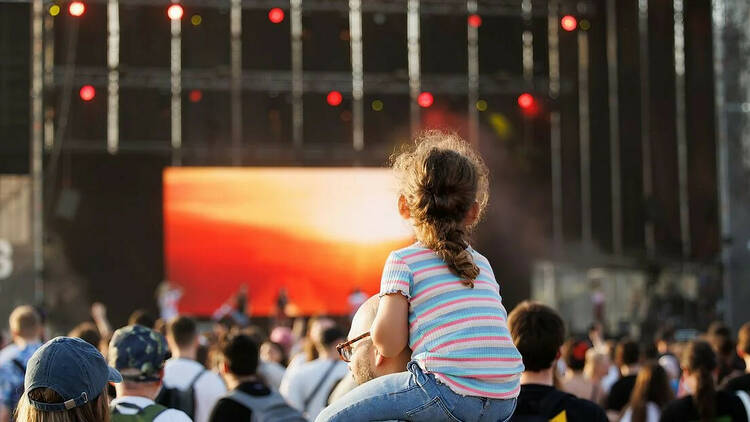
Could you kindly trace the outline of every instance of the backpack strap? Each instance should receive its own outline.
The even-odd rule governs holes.
[[[12,363],[23,373],[25,374],[26,370],[26,366],[16,358],[14,358],[13,360],[12,358]]]
[[[326,371],[317,384],[312,390],[312,391],[304,401],[303,406],[303,413],[306,413],[308,409],[310,403],[315,396],[317,394],[324,383],[328,378],[339,361],[337,360],[332,360],[329,366]]]
[[[193,388],[195,384],[198,380],[207,370],[204,366],[191,381],[188,386],[188,389]]]
[[[152,421],[162,413],[168,409],[162,405],[156,404],[152,404],[143,408],[131,403],[123,402],[122,403],[112,404],[110,407],[111,413],[114,415],[133,416],[138,416],[143,418],[148,421]],[[136,413],[131,415],[126,415],[120,412],[118,409],[119,406],[129,409],[136,410]]]
[[[251,410],[257,405],[257,400],[251,396],[239,390],[235,389],[228,394],[223,397],[230,400],[231,400]]]

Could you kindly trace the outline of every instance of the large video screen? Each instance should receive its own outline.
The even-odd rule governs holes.
[[[409,225],[398,214],[395,180],[389,169],[322,168],[218,168],[172,167],[164,171],[164,236],[167,279],[181,287],[184,292],[179,302],[179,312],[197,315],[211,315],[237,293],[243,284],[247,286],[250,314],[259,316],[275,314],[280,290],[286,289],[289,313],[297,315],[328,314],[345,314],[350,312],[349,297],[356,287],[369,296],[377,292],[384,263],[390,251],[407,245],[413,240]]]

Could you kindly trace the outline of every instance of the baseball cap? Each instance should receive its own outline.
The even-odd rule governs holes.
[[[125,380],[140,382],[158,381],[161,377],[159,373],[163,367],[169,353],[166,341],[163,335],[149,328],[139,325],[131,325],[115,330],[109,346],[109,363],[120,372]]]
[[[46,403],[28,399],[29,403],[34,407],[43,411],[61,411],[75,408],[95,399],[101,394],[108,382],[121,382],[122,378],[118,371],[108,366],[103,356],[95,347],[80,339],[68,337],[58,337],[51,340],[39,348],[29,359],[25,376],[25,394],[37,388],[48,388],[54,391],[63,398],[63,403]]]

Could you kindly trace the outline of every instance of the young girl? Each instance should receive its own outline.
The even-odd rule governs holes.
[[[382,275],[379,306],[370,334],[376,350],[376,365],[384,358],[396,356],[407,346],[414,352],[406,371],[381,377],[362,385],[322,412],[316,421],[408,420],[413,421],[505,421],[512,415],[520,388],[519,381],[523,368],[521,356],[512,342],[506,323],[507,314],[501,302],[498,285],[487,259],[468,245],[468,234],[481,215],[488,200],[488,170],[479,156],[457,135],[430,130],[417,139],[415,148],[396,157],[393,166],[401,185],[398,206],[400,214],[411,222],[418,242],[408,247],[392,252],[388,258]]]

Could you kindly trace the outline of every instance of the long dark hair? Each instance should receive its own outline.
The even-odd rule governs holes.
[[[433,130],[422,133],[416,140],[414,147],[401,153],[393,158],[393,167],[401,183],[401,193],[405,199],[414,223],[417,239],[443,259],[452,271],[462,279],[465,285],[473,287],[473,280],[479,275],[479,269],[467,247],[470,227],[464,226],[464,221],[471,208],[477,203],[481,214],[488,201],[488,170],[480,156],[457,134]]]
[[[717,367],[717,357],[709,343],[701,340],[697,340],[691,342],[683,354],[681,364],[684,370],[687,370],[696,377],[697,385],[695,390],[692,395],[693,401],[702,422],[713,421],[716,411],[716,389],[713,374]]]
[[[665,370],[659,365],[657,361],[649,361],[642,366],[637,376],[628,406],[632,413],[631,422],[645,422],[647,419],[647,406],[648,402],[652,402],[661,408],[673,399],[673,393],[670,387],[668,377]]]
[[[30,404],[29,399],[44,403],[60,403],[64,401],[62,397],[52,389],[46,388],[38,388],[30,391],[21,398],[16,414],[16,422],[110,422],[109,401],[106,386],[105,389],[95,398],[81,406],[67,410],[50,412],[39,410],[34,407]]]

